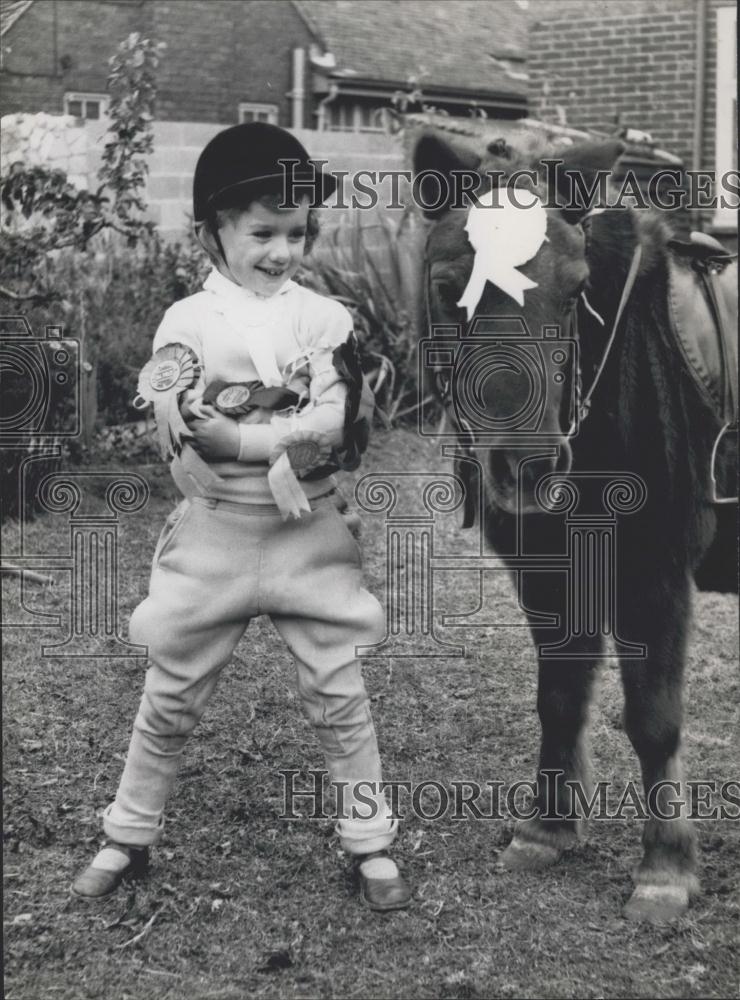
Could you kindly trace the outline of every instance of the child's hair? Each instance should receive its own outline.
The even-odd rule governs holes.
[[[216,199],[206,222],[196,226],[196,233],[204,226],[219,246],[218,231],[225,221],[237,214],[245,211],[256,201],[270,211],[278,212],[283,204],[283,194],[273,191],[264,192],[259,194],[253,191],[240,193],[237,189],[229,191],[220,199]],[[316,211],[310,207],[307,217],[305,244],[305,253],[309,253],[312,248],[319,233],[319,224]],[[204,246],[211,260],[216,264],[215,255],[208,247]]]

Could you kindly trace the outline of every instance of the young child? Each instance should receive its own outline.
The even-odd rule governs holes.
[[[309,200],[325,201],[337,185],[333,178],[314,169],[302,144],[277,126],[251,122],[220,132],[202,151],[194,177],[194,218],[200,239],[215,265],[202,290],[168,309],[154,339],[155,358],[142,373],[139,389],[155,401],[159,433],[177,438],[184,429],[177,406],[189,424],[172,465],[173,478],[185,498],[167,521],[155,551],[148,598],[133,612],[130,640],[148,646],[150,665],[117,798],[103,813],[107,843],[72,886],[78,896],[99,897],[111,893],[126,875],[139,873],[148,866],[148,850],[162,835],[165,805],[186,743],[251,618],[267,613],[296,659],[299,696],[322,745],[331,780],[345,783],[343,816],[336,825],[342,847],[354,858],[363,901],[376,910],[398,909],[409,904],[410,891],[387,851],[396,834],[396,823],[380,790],[369,810],[366,784],[354,795],[356,782],[381,782],[381,769],[374,727],[355,649],[378,641],[384,630],[380,603],[361,587],[361,556],[330,474],[349,457],[357,461],[360,453],[352,432],[360,399],[361,375],[353,350],[351,316],[344,307],[291,281],[317,231]],[[286,172],[280,160],[293,160],[289,180],[303,185],[294,189],[293,208],[285,207]]]

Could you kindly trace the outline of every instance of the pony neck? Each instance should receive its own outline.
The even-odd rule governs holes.
[[[653,216],[630,209],[611,209],[593,217],[587,255],[590,272],[588,287],[588,299],[608,323],[616,310],[638,242],[642,251],[642,256],[636,284],[653,275],[661,260],[660,250],[664,245],[668,234],[663,232],[664,224]]]
[[[609,210],[593,218],[587,246],[587,260],[590,272],[587,290],[588,303],[603,319],[603,326],[599,325],[591,313],[582,308],[579,313],[580,346],[586,370],[591,366],[598,367],[614,325],[637,247],[641,252],[638,271],[630,290],[621,326],[625,324],[636,303],[647,296],[648,302],[665,283],[664,247],[670,234],[663,221],[654,215],[625,208]],[[619,345],[614,345],[612,352],[620,355]],[[623,341],[623,329],[618,338]]]

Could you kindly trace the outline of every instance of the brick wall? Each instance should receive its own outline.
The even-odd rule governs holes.
[[[154,151],[148,161],[149,170],[145,195],[150,215],[166,238],[172,240],[182,239],[190,222],[192,210],[192,178],[198,155],[206,143],[222,128],[224,124],[156,121],[154,125]],[[328,161],[328,170],[355,172],[361,170],[399,170],[406,167],[401,137],[378,134],[316,132],[304,129],[292,131],[306,147],[313,158]],[[86,135],[87,185],[91,189],[97,186],[96,175],[100,165],[102,126],[100,122],[86,122],[82,127]],[[329,230],[338,223],[341,212],[326,212],[323,217],[322,228]],[[378,186],[380,202],[388,203],[391,197],[390,181]],[[345,201],[349,202],[350,188],[345,184]],[[365,212],[368,225],[372,223],[372,212]]]
[[[650,132],[658,144],[691,164],[696,40],[695,0],[622,0],[618,3],[595,0],[538,0],[530,5],[529,60],[531,116],[551,120],[564,113],[567,125],[611,131],[617,122]]]
[[[529,39],[530,115],[549,121],[562,120],[571,126],[612,132],[618,123],[649,132],[659,146],[681,157],[686,167],[715,171],[717,36],[717,10],[731,5],[723,0],[623,0],[618,4],[612,0],[535,0],[530,6]],[[704,66],[699,135],[695,135],[696,76],[698,49],[698,15],[704,14]],[[703,229],[736,229],[736,219],[728,212],[721,221],[711,209],[694,213],[693,224]]]
[[[155,127],[155,148],[149,164],[150,168],[147,184],[147,200],[152,218],[156,221],[166,238],[174,239],[182,238],[192,213],[192,178],[197,158],[205,143],[224,126],[205,123],[156,122]],[[400,169],[404,166],[401,140],[397,137],[378,134],[347,134],[301,130],[291,130],[304,144],[313,158],[327,160],[329,170],[381,170]],[[338,213],[325,213],[324,228],[329,228],[337,223]]]
[[[158,118],[173,121],[198,121],[228,124],[237,122],[239,102],[268,103],[278,105],[280,125],[291,124],[292,50],[298,46],[307,50],[313,40],[305,24],[287,0],[250,0],[246,3],[221,0],[59,0],[37,0],[3,38],[3,66],[0,75],[0,114],[40,111],[62,113],[64,91],[105,93],[108,68],[107,62],[119,43],[134,30],[168,45],[158,71]],[[312,106],[305,107],[305,124],[312,124]],[[303,91],[310,90],[307,69]]]
[[[168,48],[159,73],[158,117],[171,121],[195,121],[227,124],[236,122],[239,102],[246,101],[276,104],[279,109],[279,125],[291,125],[292,50],[297,47],[307,50],[313,39],[290,3],[271,0],[252,0],[248,3],[236,3],[231,0],[191,0],[187,3],[154,1],[152,5],[153,36],[167,43]],[[311,121],[309,107],[305,123]]]
[[[3,65],[0,74],[0,110],[2,115],[18,112],[37,112],[62,113],[64,93],[70,91],[105,93],[108,68],[107,61],[114,53],[117,44],[134,31],[148,32],[148,4],[138,0],[41,0],[36,0],[2,39]]]

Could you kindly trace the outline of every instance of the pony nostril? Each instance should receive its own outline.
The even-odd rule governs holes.
[[[511,475],[509,463],[507,459],[507,453],[501,450],[496,449],[492,451],[490,459],[490,466],[494,478],[500,482],[505,482]]]

